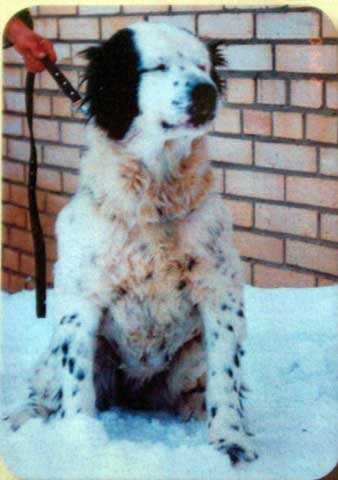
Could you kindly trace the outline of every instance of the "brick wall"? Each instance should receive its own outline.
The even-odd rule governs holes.
[[[34,9],[36,30],[54,41],[62,69],[77,87],[83,68],[83,60],[75,54],[87,46],[108,37],[118,29],[138,20],[172,22],[208,38],[225,38],[228,65],[224,73],[227,79],[227,91],[224,104],[209,140],[219,193],[232,211],[236,227],[235,240],[245,262],[247,281],[260,286],[306,286],[325,285],[338,281],[338,116],[338,49],[336,33],[330,21],[318,11],[311,9],[231,9],[222,7],[140,6],[131,5],[120,8],[116,6],[100,7],[96,6],[38,7]],[[24,69],[20,58],[12,48],[5,52],[4,87],[5,111],[3,129],[3,287],[11,291],[34,286],[32,248],[25,187],[29,155],[24,107]],[[47,244],[48,280],[52,283],[52,269],[56,256],[54,225],[56,215],[76,188],[78,167],[84,141],[82,114],[71,112],[69,101],[58,91],[54,82],[46,72],[37,77],[35,134],[38,139],[39,175],[38,201]]]

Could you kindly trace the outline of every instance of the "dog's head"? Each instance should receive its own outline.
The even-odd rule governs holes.
[[[89,61],[85,76],[87,87],[85,100],[89,105],[90,114],[100,128],[107,132],[108,137],[114,140],[122,140],[135,133],[147,133],[165,140],[177,138],[184,135],[199,136],[208,130],[215,115],[218,96],[222,88],[222,83],[215,68],[222,63],[222,58],[218,51],[218,43],[205,44],[188,31],[164,24],[142,22],[121,30],[100,46],[87,49],[85,53]]]

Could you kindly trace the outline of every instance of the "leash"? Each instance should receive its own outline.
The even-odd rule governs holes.
[[[44,238],[39,215],[36,193],[37,169],[37,154],[33,127],[34,105],[34,93],[35,73],[28,72],[26,78],[26,112],[29,131],[30,145],[29,173],[28,188],[29,212],[32,232],[35,262],[36,296],[36,314],[38,318],[46,318],[46,287],[47,283],[46,274],[46,251]],[[46,56],[42,61],[47,69],[66,96],[71,100],[74,110],[79,110],[88,115],[88,107],[82,103],[82,98],[69,81],[54,63]]]

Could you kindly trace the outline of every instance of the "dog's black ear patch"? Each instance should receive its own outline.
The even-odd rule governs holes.
[[[223,53],[220,48],[225,42],[221,40],[212,40],[207,43],[207,47],[209,51],[210,56],[212,65],[211,72],[211,76],[219,92],[222,93],[225,88],[225,81],[220,75],[217,69],[219,67],[226,67],[227,63]]]
[[[83,103],[89,103],[89,109],[90,117],[94,117],[98,126],[105,130],[110,138],[116,140],[122,139],[128,130],[134,118],[139,114],[138,101],[138,89],[140,77],[139,70],[140,57],[137,51],[133,37],[134,33],[129,29],[122,29],[99,47],[90,47],[82,52],[89,61],[83,80],[86,81],[86,93]]]

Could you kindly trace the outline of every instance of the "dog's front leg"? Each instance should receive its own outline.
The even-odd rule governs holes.
[[[63,296],[61,308],[58,314],[59,323],[51,346],[50,355],[55,355],[58,359],[58,367],[60,371],[61,384],[59,394],[62,400],[58,413],[61,418],[71,416],[80,413],[85,413],[89,415],[95,415],[95,392],[93,379],[94,371],[94,362],[96,343],[96,337],[100,319],[102,315],[102,311],[100,307],[84,299],[68,299]]]
[[[240,297],[241,292],[231,289],[231,291],[211,294],[209,299],[204,301],[200,306],[204,325],[204,330],[207,353],[207,403],[208,425],[210,442],[219,450],[228,454],[233,465],[242,462],[250,462],[256,459],[257,455],[250,446],[250,441],[243,422],[243,411],[241,399],[240,358],[242,351],[239,342],[243,328],[244,313]]]

